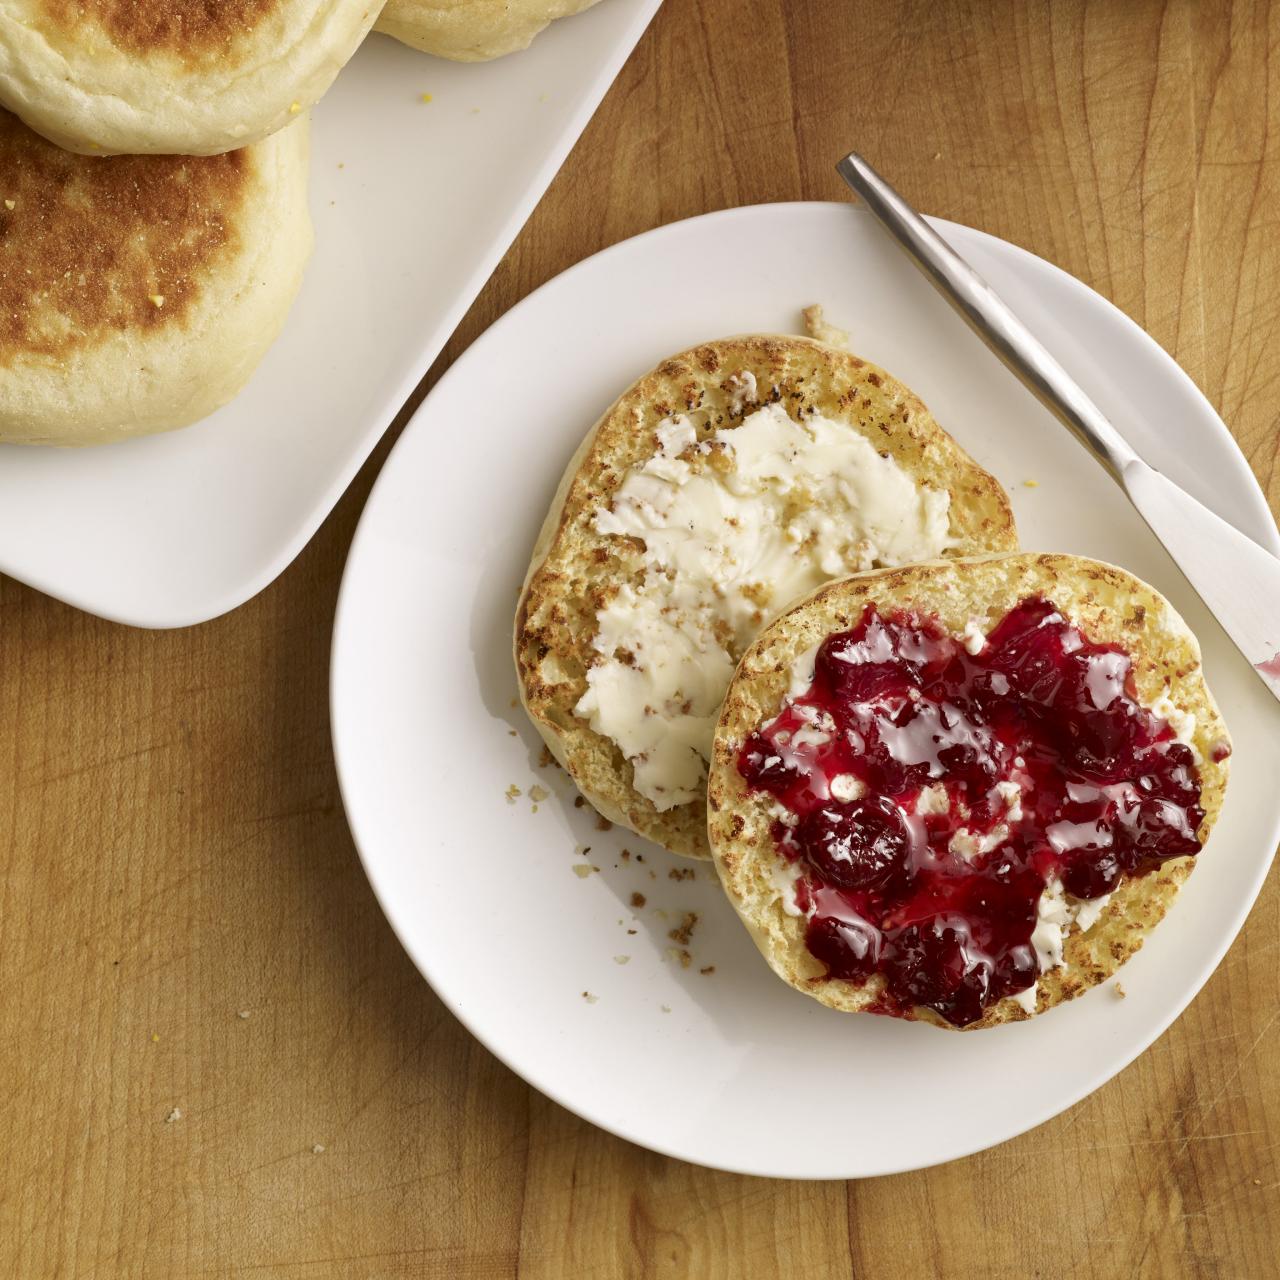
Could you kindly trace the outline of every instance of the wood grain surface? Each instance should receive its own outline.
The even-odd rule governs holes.
[[[416,975],[377,908],[351,845],[331,764],[326,699],[330,623],[346,550],[385,443],[299,560],[266,593],[226,618],[190,630],[152,635],[97,621],[7,580],[0,585],[0,1275],[19,1277],[772,1277],[1263,1277],[1277,1275],[1280,1234],[1280,891],[1273,877],[1223,966],[1177,1025],[1118,1078],[1058,1119],[991,1152],[921,1173],[851,1184],[781,1183],[709,1172],[650,1154],[597,1131],[534,1093],[471,1040]],[[756,201],[843,198],[831,163],[854,143],[922,208],[1003,236],[1056,262],[1116,302],[1171,351],[1225,416],[1275,506],[1280,499],[1280,234],[1280,9],[1263,4],[856,2],[852,0],[668,0],[557,180],[416,397],[483,328],[532,288],[598,247],[679,217]]]

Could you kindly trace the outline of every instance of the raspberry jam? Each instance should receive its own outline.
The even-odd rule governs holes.
[[[886,982],[875,1011],[901,1016],[922,1004],[957,1026],[975,1022],[993,1002],[1031,987],[1042,968],[1033,941],[1040,897],[1053,877],[1077,900],[1110,894],[1122,878],[1199,850],[1203,812],[1195,757],[1167,723],[1137,702],[1129,655],[1117,646],[1091,643],[1046,600],[1031,597],[1010,611],[988,637],[964,645],[932,619],[908,613],[883,617],[870,604],[853,630],[829,636],[817,650],[812,685],[744,743],[737,766],[751,788],[771,794],[781,807],[773,832],[777,849],[798,867],[797,904],[807,915],[806,945],[833,978],[862,979],[879,972]]]

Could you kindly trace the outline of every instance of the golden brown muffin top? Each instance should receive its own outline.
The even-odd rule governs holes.
[[[56,40],[59,33],[78,34],[86,21],[95,23],[118,48],[137,55],[170,54],[192,62],[212,55],[224,56],[228,46],[257,27],[279,4],[279,0],[40,0],[45,14],[44,31]]]
[[[60,360],[73,350],[123,330],[145,331],[181,322],[199,298],[204,280],[239,246],[237,227],[250,183],[253,159],[247,150],[208,157],[156,156],[82,156],[66,152],[35,134],[10,113],[0,110],[0,368],[25,355]]]

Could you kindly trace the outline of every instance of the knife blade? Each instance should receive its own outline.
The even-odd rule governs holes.
[[[1123,483],[1131,501],[1209,609],[1269,689],[1280,699],[1280,559],[1231,525],[1163,475],[1137,458],[1124,469]]]
[[[1107,417],[980,275],[856,152],[839,161],[836,169],[873,215],[984,342],[1090,452],[1121,487],[1224,630],[1271,693],[1280,701],[1280,559],[1238,530],[1140,458]]]

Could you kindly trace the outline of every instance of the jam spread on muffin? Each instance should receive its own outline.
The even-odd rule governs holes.
[[[885,977],[874,1011],[897,1015],[925,1005],[956,1026],[970,1024],[1003,997],[1032,994],[1041,971],[1061,962],[1061,927],[1043,927],[1047,918],[1091,920],[1122,879],[1199,850],[1202,810],[1197,756],[1170,720],[1137,701],[1130,655],[1116,645],[1092,643],[1046,599],[1029,597],[1012,609],[986,637],[972,627],[958,639],[927,615],[881,614],[869,604],[854,629],[829,636],[815,651],[811,683],[741,747],[737,766],[750,787],[776,799],[775,845],[794,875],[794,908],[807,917],[806,945],[833,978]],[[1070,918],[1060,912],[1068,898],[1076,900]]]

